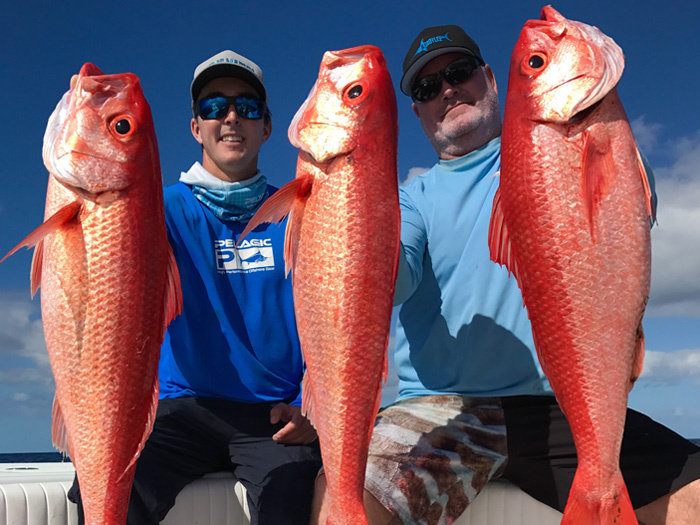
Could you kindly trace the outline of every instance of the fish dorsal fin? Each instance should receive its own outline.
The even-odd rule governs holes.
[[[499,264],[504,265],[509,272],[520,282],[518,271],[517,262],[513,254],[508,231],[504,218],[501,201],[500,187],[494,195],[492,211],[489,229],[488,241],[491,260]]]
[[[276,223],[282,221],[286,216],[290,215],[285,234],[285,248],[284,253],[286,274],[294,266],[298,245],[298,241],[304,207],[312,188],[314,177],[310,174],[302,174],[281,188],[266,200],[251,219],[237,240],[237,247],[247,234],[262,223]]]
[[[595,219],[598,214],[598,208],[603,196],[610,186],[610,178],[615,176],[616,170],[609,133],[603,125],[593,125],[583,133],[582,182],[582,192],[585,212],[588,220],[591,237],[595,240]]]
[[[172,248],[168,242],[168,258],[167,279],[165,299],[164,309],[165,309],[163,333],[162,337],[164,337],[165,331],[169,323],[182,312],[183,304],[180,278],[176,260]]]
[[[7,258],[23,247],[31,248],[35,246],[47,235],[57,230],[66,223],[76,217],[81,207],[80,201],[73,201],[59,210],[28,235],[0,260],[0,264]]]
[[[52,443],[64,456],[68,455],[73,461],[75,459],[72,453],[71,446],[67,433],[64,419],[58,398],[55,396],[53,401],[52,410]]]

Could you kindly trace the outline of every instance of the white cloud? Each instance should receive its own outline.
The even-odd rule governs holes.
[[[431,168],[421,167],[414,167],[410,168],[406,177],[401,183],[402,186],[404,186],[414,177],[422,174],[428,171]]]
[[[630,122],[636,141],[641,151],[646,155],[647,155],[657,147],[661,132],[663,131],[663,125],[656,123],[647,123],[645,114]]]
[[[38,299],[31,301],[28,293],[24,294],[5,292],[0,299],[0,355],[8,355],[29,358],[38,366],[48,368],[49,361],[43,334],[43,328],[40,316],[40,309]]]
[[[675,158],[674,163],[669,167],[654,168],[657,194],[659,198],[658,223],[652,230],[652,278],[650,300],[647,312],[652,315],[665,316],[685,316],[700,317],[700,233],[700,178],[698,174],[700,167],[700,132],[694,136],[677,140],[670,149]]]
[[[685,379],[691,378],[695,383],[700,384],[700,349],[687,349],[671,352],[645,351],[643,370],[639,380],[645,382],[652,384],[660,384],[664,385],[675,384]]]

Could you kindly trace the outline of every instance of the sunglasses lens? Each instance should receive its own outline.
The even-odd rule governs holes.
[[[443,75],[446,81],[452,85],[456,85],[466,81],[471,77],[478,65],[472,60],[460,60],[448,65],[443,71]]]
[[[258,119],[262,118],[263,108],[263,104],[261,100],[249,97],[236,97],[234,101],[236,112],[240,117],[247,119]]]
[[[206,120],[223,118],[227,113],[231,104],[233,104],[237,115],[242,118],[247,119],[258,119],[262,118],[264,110],[264,103],[257,98],[241,96],[237,97],[226,97],[220,96],[202,99],[198,102],[198,113],[201,118]]]
[[[440,93],[443,78],[451,85],[456,85],[466,81],[472,76],[474,72],[482,63],[476,59],[470,58],[460,58],[451,63],[441,71],[426,76],[418,80],[414,85],[412,89],[412,97],[415,101],[422,102],[426,102],[436,97]]]
[[[412,98],[417,101],[424,102],[431,100],[439,93],[442,83],[441,78],[439,74],[432,74],[418,80],[414,85],[412,89]]]
[[[205,120],[212,119],[217,119],[225,115],[228,109],[229,103],[225,97],[213,97],[200,100],[198,108],[200,117]]]

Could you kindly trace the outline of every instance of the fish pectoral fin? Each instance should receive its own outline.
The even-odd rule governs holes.
[[[43,239],[36,244],[32,260],[30,275],[31,297],[33,298],[38,290],[41,281],[43,262],[43,253],[44,243],[43,245]]]
[[[64,419],[58,398],[54,397],[52,408],[52,444],[65,456],[67,455],[74,459],[71,448],[71,445],[68,437]]]
[[[494,196],[491,218],[489,228],[488,241],[491,260],[498,264],[504,265],[509,272],[520,282],[517,263],[512,250],[507,227],[504,217],[500,192],[500,187],[496,192]]]
[[[611,142],[609,134],[603,125],[594,125],[583,133],[582,182],[582,191],[584,206],[589,224],[591,237],[595,239],[595,220],[598,212],[598,208],[603,196],[607,192],[616,171]]]
[[[651,188],[649,174],[647,170],[647,165],[638,147],[636,149],[638,165],[642,183],[645,194],[645,202],[649,218],[652,225],[656,222],[656,211],[653,200],[653,194]]]
[[[0,264],[7,258],[23,247],[31,248],[35,246],[47,235],[57,230],[75,217],[76,217],[82,205],[79,201],[73,201],[59,210],[28,235],[17,245],[0,260]]]
[[[183,304],[180,278],[176,260],[172,248],[168,242],[168,258],[167,279],[165,299],[165,311],[163,331],[161,338],[161,342],[169,323],[182,312]]]
[[[298,199],[305,200],[310,192],[313,176],[298,177],[282,187],[265,201],[250,220],[238,239],[236,245],[238,246],[248,233],[261,224],[266,223],[276,223],[280,222],[292,211],[294,202]]]

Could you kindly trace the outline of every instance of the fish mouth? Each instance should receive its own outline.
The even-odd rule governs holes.
[[[127,188],[96,190],[89,190],[76,185],[71,184],[65,181],[56,179],[58,182],[70,191],[76,194],[84,200],[90,201],[99,205],[107,205],[124,196],[129,189]]]

